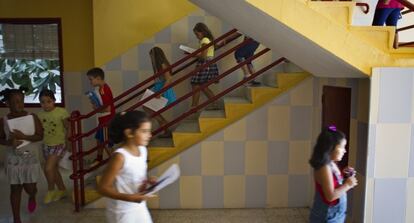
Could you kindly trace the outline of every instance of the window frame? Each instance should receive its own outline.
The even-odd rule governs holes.
[[[65,103],[64,80],[64,71],[63,54],[63,50],[62,31],[61,18],[0,18],[0,23],[5,24],[15,24],[34,25],[53,24],[57,24],[58,28],[57,27],[58,41],[58,49],[60,72],[60,77],[61,87],[60,85],[61,93],[61,102],[56,104],[56,106],[65,107]],[[41,108],[40,102],[38,103],[25,103],[24,106],[28,108]],[[0,102],[0,109],[8,106],[4,103]]]

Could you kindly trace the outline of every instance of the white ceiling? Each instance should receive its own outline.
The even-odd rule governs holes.
[[[216,17],[217,17],[260,42],[271,49],[279,55],[283,56],[299,66],[303,69],[311,73],[316,76],[325,77],[368,77],[364,74],[355,68],[300,34],[291,29],[280,22],[251,5],[243,0],[189,0]]]

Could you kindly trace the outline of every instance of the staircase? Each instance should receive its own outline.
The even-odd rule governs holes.
[[[174,118],[169,123],[154,130],[153,136],[172,126],[176,126],[171,139],[154,139],[149,146],[149,170],[177,155],[181,152],[241,118],[283,93],[287,91],[311,75],[303,72],[293,73],[276,73],[272,83],[258,87],[244,87],[243,85],[277,65],[284,62],[285,58],[281,58],[261,68],[249,77],[238,82],[216,94],[214,98],[210,99]],[[81,206],[95,206],[103,201],[96,189],[96,184],[99,179],[87,178],[87,176],[96,176],[99,169],[105,165],[109,158],[92,167],[83,166],[84,157],[95,152],[101,145],[90,148],[84,148],[84,139],[92,135],[97,131],[98,127],[85,132],[82,129],[82,122],[98,112],[100,108],[82,116],[77,110],[71,113],[71,132],[73,171],[71,178],[74,182],[74,194],[75,210],[79,211]],[[130,103],[151,86],[154,79],[163,74],[166,70],[158,72],[146,80],[140,83],[113,99],[117,111],[132,110],[139,108],[145,103],[169,88],[174,86],[194,75],[201,67],[196,67],[195,69],[177,79],[153,95],[138,102]],[[224,39],[230,38],[233,40],[241,35],[233,36],[237,30],[231,30],[204,47],[172,64],[170,69],[177,73],[194,63],[192,60],[193,56]],[[218,77],[202,85],[199,90],[210,85],[231,74],[245,64],[269,52],[269,47],[258,52],[253,56],[231,68],[220,73]],[[214,63],[231,54],[240,47],[249,43],[252,39],[247,39],[215,57],[210,63]],[[208,111],[202,109],[221,97],[224,102],[223,110]],[[194,90],[178,98],[178,100],[165,107],[152,116],[164,112],[193,95]],[[244,89],[245,95],[238,97],[229,97],[225,95],[238,88]],[[108,126],[108,122],[99,127]],[[124,106],[129,103],[128,107]]]
[[[373,67],[403,67],[414,66],[414,49],[410,47],[393,48],[395,29],[394,27],[351,26],[353,10],[360,10],[354,2],[295,0],[226,0],[220,1],[190,0],[195,4],[223,20],[277,52],[314,75],[324,77],[363,77],[370,74]]]
[[[170,159],[195,144],[199,142],[228,126],[269,102],[278,96],[290,90],[296,86],[311,75],[302,71],[297,73],[279,73],[275,74],[277,87],[262,86],[260,87],[248,87],[246,93],[245,97],[224,97],[224,110],[208,111],[202,111],[198,119],[192,120],[186,120],[180,123],[176,129],[172,132],[172,139],[155,139],[149,147],[149,170]],[[95,189],[93,185],[85,190],[85,200],[88,208],[105,208],[105,199],[102,199],[99,193]],[[98,176],[95,183],[97,183],[100,177]]]

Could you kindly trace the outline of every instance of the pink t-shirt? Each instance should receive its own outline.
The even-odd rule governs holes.
[[[404,8],[404,6],[396,0],[390,0],[389,4],[388,5],[384,4],[384,0],[379,0],[377,6],[377,8]]]

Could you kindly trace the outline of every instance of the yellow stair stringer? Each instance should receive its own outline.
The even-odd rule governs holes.
[[[312,2],[308,0],[246,0],[249,4],[270,16],[304,36],[320,46],[367,75],[371,75],[372,68],[388,66],[395,67],[405,67],[414,66],[414,50],[410,49],[392,49],[393,35],[392,28],[378,27],[353,27],[350,25],[351,13],[353,7],[350,3],[338,2]],[[334,18],[334,12],[339,12],[337,16],[342,18]],[[330,10],[333,10],[333,12],[325,12]],[[329,10],[323,10],[328,7]]]
[[[225,103],[225,110],[226,118],[210,118],[212,117],[205,118],[203,117],[199,118],[200,133],[173,133],[173,138],[175,147],[172,149],[168,149],[163,153],[157,156],[152,156],[150,147],[150,159],[149,168],[151,169],[159,165],[177,155],[193,145],[198,143],[210,136],[242,118],[270,101],[279,95],[287,91],[311,75],[307,73],[279,73],[277,78],[279,86],[278,88],[269,88],[265,89],[259,88],[251,88],[252,100],[251,104]]]
[[[303,72],[297,73],[277,73],[278,87],[276,88],[250,88],[252,100],[250,104],[225,103],[225,118],[216,118],[210,117],[206,118],[200,117],[199,119],[200,133],[189,133],[173,132],[173,137],[174,147],[149,147],[149,163],[148,168],[151,169],[156,167],[210,136],[235,122],[239,120],[253,111],[261,107],[283,93],[298,85],[302,81],[311,76],[310,74]],[[85,203],[94,208],[102,208],[106,205],[104,201],[98,201],[102,196],[93,188],[85,188]],[[97,184],[100,179],[99,175],[96,180]]]

